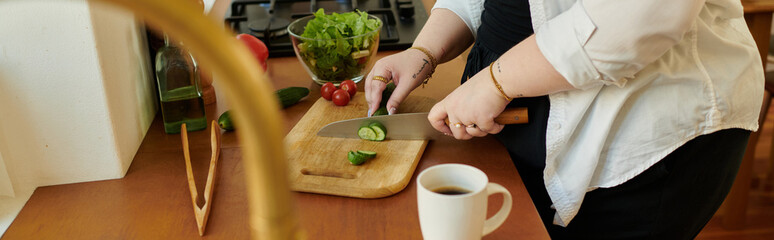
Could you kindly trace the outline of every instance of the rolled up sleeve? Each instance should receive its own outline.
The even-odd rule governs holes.
[[[441,8],[443,9],[447,9],[453,12],[462,19],[470,30],[474,37],[478,36],[477,35],[477,30],[481,23],[481,14],[483,11],[483,0],[438,0],[435,4],[432,9],[433,10]]]
[[[575,2],[568,10],[547,21],[543,25],[536,27],[536,39],[539,49],[559,73],[566,78],[568,82],[578,89],[587,89],[602,84],[623,87],[628,79],[633,78],[635,74],[659,58],[668,50],[678,43],[690,28],[704,3],[704,0],[694,1],[653,0],[648,1],[634,0],[588,0]]]

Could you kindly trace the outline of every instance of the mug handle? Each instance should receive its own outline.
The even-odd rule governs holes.
[[[504,196],[503,204],[500,210],[493,216],[485,221],[484,224],[483,235],[486,235],[492,232],[500,226],[505,221],[511,210],[512,206],[512,197],[508,190],[502,186],[496,183],[488,183],[487,188],[487,196],[498,193],[502,193]]]

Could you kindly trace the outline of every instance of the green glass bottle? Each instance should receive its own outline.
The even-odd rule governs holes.
[[[165,132],[168,133],[180,133],[182,123],[186,124],[187,131],[193,131],[205,129],[207,124],[199,76],[199,70],[196,62],[188,51],[176,45],[171,43],[169,38],[164,34],[165,45],[158,50],[156,57],[156,79],[157,79]]]

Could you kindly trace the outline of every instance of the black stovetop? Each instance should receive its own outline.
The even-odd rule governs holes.
[[[428,18],[421,0],[353,0],[321,1],[297,0],[275,0],[273,14],[274,20],[269,24],[271,4],[270,0],[234,0],[225,20],[238,33],[246,33],[254,35],[263,41],[269,49],[269,57],[290,56],[294,55],[290,40],[285,30],[288,23],[296,19],[310,15],[319,8],[324,8],[326,13],[335,12],[347,12],[359,9],[380,18],[384,24],[380,36],[379,50],[400,50],[410,47],[417,35]],[[265,30],[266,26],[271,26],[269,31]]]

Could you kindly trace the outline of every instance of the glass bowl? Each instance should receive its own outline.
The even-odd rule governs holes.
[[[361,81],[372,66],[378,47],[380,30],[383,25],[380,19],[372,15],[368,15],[368,19],[375,19],[379,22],[379,27],[372,31],[359,35],[351,37],[332,39],[320,39],[301,37],[308,22],[316,16],[311,15],[296,20],[288,25],[288,33],[290,36],[295,53],[307,72],[312,77],[313,81],[321,85],[327,82],[331,82],[338,86],[343,80],[352,80],[357,83]]]

